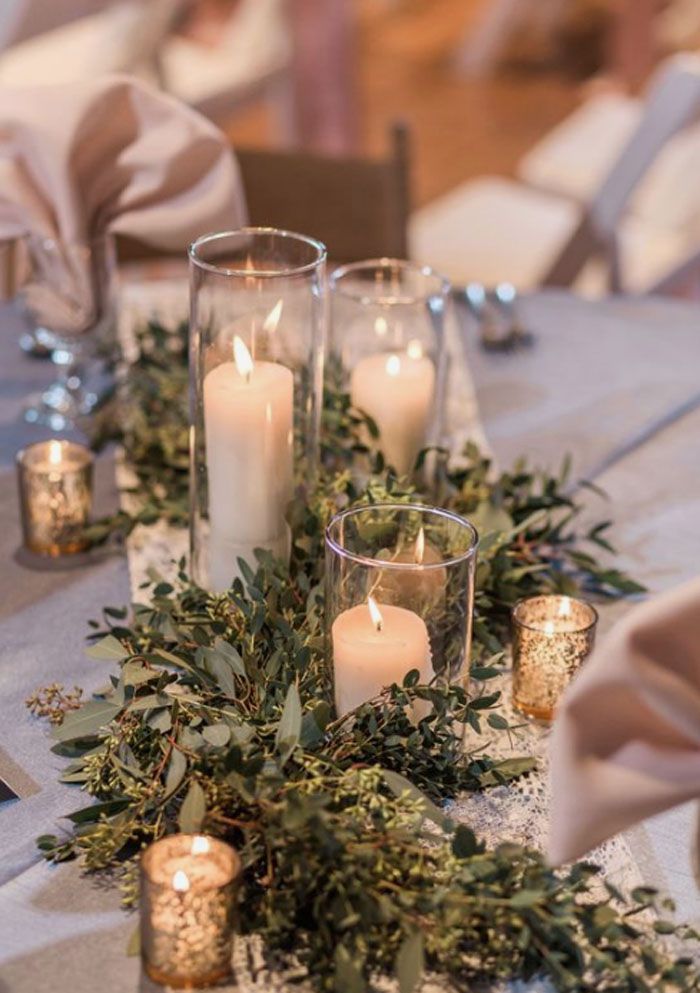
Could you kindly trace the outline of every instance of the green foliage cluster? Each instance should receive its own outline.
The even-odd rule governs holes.
[[[54,751],[71,759],[61,779],[79,786],[94,802],[71,813],[68,833],[39,839],[49,859],[80,858],[87,869],[118,871],[126,902],[138,900],[135,866],[141,846],[173,830],[208,831],[235,844],[243,859],[242,929],[262,936],[272,962],[308,977],[317,990],[362,993],[382,974],[396,975],[401,993],[411,993],[426,971],[439,973],[461,990],[499,978],[549,977],[558,991],[640,993],[700,990],[698,972],[689,957],[674,957],[663,936],[694,940],[694,933],[648,912],[660,902],[652,890],[640,889],[625,898],[588,863],[554,872],[539,853],[508,842],[489,850],[467,825],[453,823],[442,809],[443,801],[465,791],[483,790],[528,773],[533,762],[527,757],[495,762],[487,753],[490,738],[509,729],[492,684],[499,671],[508,608],[518,597],[540,589],[593,590],[608,595],[638,588],[624,576],[599,564],[582,546],[604,543],[605,524],[583,535],[576,531],[577,506],[562,493],[562,481],[521,467],[492,481],[487,460],[469,450],[464,469],[441,471],[439,501],[477,519],[483,536],[478,578],[476,637],[479,649],[468,686],[419,685],[417,672],[342,719],[333,712],[323,631],[322,530],[331,513],[348,502],[421,499],[414,485],[397,479],[360,440],[361,417],[340,392],[329,392],[323,476],[312,492],[300,493],[292,509],[293,553],[289,568],[263,555],[255,572],[246,567],[226,595],[212,595],[189,581],[182,562],[172,583],[154,575],[142,602],[127,609],[106,608],[87,653],[116,667],[106,687],[54,728]],[[170,370],[158,348],[143,356],[130,386],[140,412],[122,418],[124,443],[136,469],[143,504],[174,522],[186,490],[175,438],[184,412],[161,408],[156,382],[169,389],[183,369]],[[350,470],[356,457],[367,461],[373,474],[360,491]],[[104,523],[104,536],[134,524],[126,516]],[[407,716],[416,700],[430,704],[418,724]],[[454,729],[463,725],[471,729],[466,750]]]

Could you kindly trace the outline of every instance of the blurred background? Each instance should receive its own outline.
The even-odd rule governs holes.
[[[679,103],[670,83],[657,101],[641,156],[630,155],[615,179],[626,191],[587,248],[579,230],[649,106],[650,85],[678,51],[691,52],[700,41],[700,4],[695,0],[115,0],[4,0],[0,12],[0,86],[88,78],[105,71],[124,70],[147,78],[200,110],[225,130],[236,150],[302,150],[304,154],[382,161],[394,169],[390,188],[405,195],[392,222],[406,229],[405,252],[444,268],[458,282],[509,280],[523,289],[544,283],[571,285],[594,295],[606,288],[690,292],[687,265],[700,241],[700,196],[677,198],[693,164],[700,164],[700,132],[694,133],[696,98],[671,125],[666,111]],[[248,189],[253,219],[281,223],[279,198],[297,198],[293,183],[281,192],[278,172],[271,172],[262,191]],[[243,167],[247,187],[267,172],[265,159]],[[303,211],[314,213],[308,188],[297,195]],[[589,265],[595,246],[605,258],[604,265]],[[577,261],[561,259],[573,238]],[[338,257],[357,255],[358,251],[336,251]]]

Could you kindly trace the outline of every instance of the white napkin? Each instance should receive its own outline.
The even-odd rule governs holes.
[[[553,795],[550,856],[555,864],[578,858],[605,839],[650,816],[700,796],[700,579],[695,580],[632,610],[600,646],[567,691],[555,721],[551,750]]]

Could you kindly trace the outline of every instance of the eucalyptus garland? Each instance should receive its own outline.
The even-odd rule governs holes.
[[[293,551],[289,568],[263,554],[255,571],[247,567],[225,595],[213,595],[192,584],[181,561],[172,582],[155,575],[132,608],[106,608],[87,654],[116,665],[107,687],[90,701],[34,698],[34,709],[55,719],[55,751],[71,759],[61,779],[78,785],[94,801],[68,815],[69,832],[40,839],[42,850],[54,861],[77,856],[88,870],[116,872],[127,904],[138,901],[136,863],[142,846],[172,830],[206,831],[231,841],[242,855],[244,874],[240,919],[243,933],[261,935],[273,965],[321,990],[362,993],[382,975],[396,975],[401,993],[411,993],[425,972],[438,973],[460,990],[497,979],[548,976],[557,990],[641,993],[700,990],[699,974],[690,957],[675,957],[664,936],[692,942],[698,935],[657,915],[673,908],[646,887],[624,896],[587,862],[554,872],[539,853],[508,842],[489,850],[467,825],[452,823],[441,803],[465,791],[485,790],[528,773],[534,764],[528,756],[498,762],[487,752],[495,734],[510,733],[493,680],[500,674],[508,608],[517,597],[536,591],[562,590],[612,596],[640,589],[623,574],[599,564],[590,548],[607,547],[605,522],[582,534],[577,528],[578,505],[563,492],[564,477],[529,472],[523,464],[493,480],[487,460],[470,447],[459,469],[441,466],[439,502],[475,519],[483,537],[477,577],[476,650],[469,686],[419,685],[416,671],[343,719],[334,714],[324,647],[322,582],[324,526],[332,512],[350,501],[421,500],[421,492],[384,469],[381,454],[362,443],[368,423],[340,390],[330,389],[326,398],[323,470],[312,491],[300,490],[292,508]],[[186,371],[185,329],[172,334],[153,324],[142,333],[142,356],[131,371],[118,432],[138,478],[139,511],[98,522],[91,536],[100,541],[163,516],[176,525],[186,518],[186,413],[181,402]],[[373,473],[360,492],[350,471],[359,457]],[[417,726],[407,716],[415,700],[430,704]],[[453,729],[463,725],[470,731],[466,749]],[[116,433],[105,421],[103,438]]]

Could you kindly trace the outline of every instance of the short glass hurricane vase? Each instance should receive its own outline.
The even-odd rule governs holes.
[[[428,267],[393,259],[377,259],[347,265],[335,270],[331,277],[331,350],[330,371],[350,393],[353,404],[371,417],[379,430],[379,446],[387,462],[400,475],[411,474],[421,449],[441,441],[444,419],[447,355],[445,337],[445,317],[449,302],[450,284],[446,279]]]
[[[191,514],[190,544],[192,577],[203,587],[217,593],[226,591],[241,573],[239,559],[254,568],[258,548],[286,561],[290,552],[290,530],[286,517],[296,482],[313,480],[317,466],[322,405],[326,325],[325,269],[326,249],[321,243],[302,235],[266,228],[248,228],[203,236],[190,247],[191,328],[190,335],[190,396],[191,418],[190,455]]]
[[[24,416],[28,422],[50,426],[55,432],[70,429],[90,414],[112,393],[115,383],[112,372],[117,344],[117,269],[114,239],[109,233],[83,243],[66,244],[49,238],[27,237],[22,244],[28,274],[19,293],[20,306],[24,314],[25,330],[20,344],[27,352],[50,357],[58,368],[57,379],[38,396],[30,398]]]
[[[445,510],[413,504],[380,504],[350,508],[333,517],[326,531],[326,632],[328,656],[332,661],[335,707],[341,716],[353,710],[392,683],[401,684],[407,672],[417,668],[422,684],[436,676],[443,681],[465,683],[468,679],[478,535],[469,521]]]

